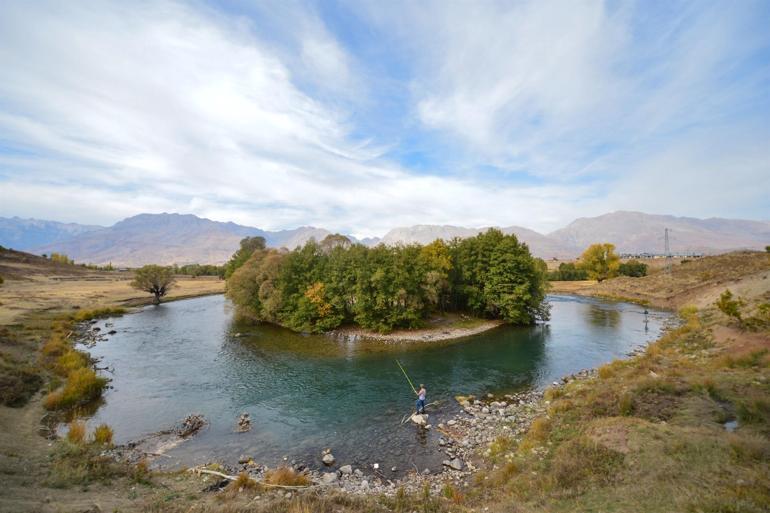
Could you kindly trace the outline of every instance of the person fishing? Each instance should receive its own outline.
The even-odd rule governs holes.
[[[415,389],[413,385],[411,380],[407,374],[402,364],[397,360],[395,360],[413,391],[417,395],[416,408],[416,412],[419,414],[424,414],[425,410],[426,402],[425,404],[427,392],[425,388],[424,384],[420,384],[419,390]]]
[[[424,384],[420,384],[419,389],[417,392],[416,410],[418,414],[424,414],[425,410],[426,392],[427,394]]]

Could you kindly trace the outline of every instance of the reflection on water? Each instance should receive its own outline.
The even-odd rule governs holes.
[[[543,386],[561,376],[607,362],[656,337],[667,314],[650,312],[649,331],[645,331],[644,313],[634,305],[563,296],[551,296],[552,319],[548,325],[529,328],[503,327],[463,340],[433,345],[337,341],[328,337],[300,335],[274,326],[252,326],[234,321],[231,304],[219,295],[148,307],[141,312],[112,320],[118,333],[90,350],[114,371],[112,389],[106,395],[106,404],[96,412],[91,422],[107,422],[114,427],[118,443],[164,428],[193,412],[203,413],[210,421],[210,429],[172,451],[173,461],[188,465],[216,459],[232,460],[245,453],[264,463],[275,464],[286,458],[318,464],[321,448],[332,447],[339,462],[367,466],[376,461],[385,466],[439,468],[442,455],[426,437],[439,436],[433,432],[423,433],[399,422],[412,409],[414,396],[394,360],[398,357],[414,381],[426,383],[430,401],[442,401],[431,422],[455,411],[454,394],[512,391],[530,386]],[[249,412],[254,424],[250,433],[234,433],[236,418],[243,412]]]

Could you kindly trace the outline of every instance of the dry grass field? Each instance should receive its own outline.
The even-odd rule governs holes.
[[[0,288],[0,325],[12,324],[28,312],[59,311],[71,311],[79,308],[86,309],[121,306],[126,307],[150,304],[151,295],[133,289],[130,284],[134,274],[130,271],[98,271],[72,265],[58,264],[44,258],[10,250],[0,251],[0,275],[4,281]],[[224,292],[224,280],[207,276],[194,278],[184,276],[178,277],[176,286],[168,293],[167,300]]]

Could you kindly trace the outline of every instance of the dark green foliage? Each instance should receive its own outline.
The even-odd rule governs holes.
[[[516,324],[529,324],[549,318],[545,301],[545,265],[530,255],[528,248],[512,235],[504,235],[498,230],[491,230],[475,237],[446,243],[437,241],[425,246],[413,245],[390,247],[383,245],[371,248],[335,236],[320,243],[313,241],[289,253],[257,247],[228,279],[227,292],[243,313],[254,319],[278,323],[298,331],[322,332],[333,329],[344,323],[355,323],[364,328],[384,332],[399,328],[417,328],[431,312],[450,310],[468,312],[478,316],[501,319]]]
[[[194,278],[200,276],[217,276],[224,279],[225,271],[225,266],[220,266],[209,264],[187,264],[189,265],[176,266],[178,265],[173,266],[174,274],[190,276]]]
[[[246,237],[240,241],[240,248],[236,251],[228,262],[224,265],[224,277],[228,278],[249,259],[254,252],[258,250],[263,251],[266,247],[266,242],[264,238],[260,236],[256,236],[254,237]]]
[[[574,263],[561,263],[557,271],[548,272],[548,279],[552,281],[577,281],[588,280],[588,273],[586,270],[578,268]]]
[[[648,265],[636,260],[629,260],[628,262],[622,263],[619,266],[618,271],[620,275],[632,277],[642,277],[647,275]]]

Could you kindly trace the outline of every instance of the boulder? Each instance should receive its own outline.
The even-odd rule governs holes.
[[[337,482],[338,480],[338,474],[335,472],[326,472],[328,473],[323,473],[321,476],[321,483],[327,485],[333,484]]]
[[[349,475],[353,474],[353,470],[352,466],[348,464],[349,465],[344,465],[339,468],[340,472],[344,475]]]
[[[333,465],[335,461],[335,457],[331,453],[327,453],[323,455],[322,460],[325,465]]]
[[[419,426],[423,426],[427,425],[427,415],[414,413],[411,417],[410,420]]]
[[[244,454],[239,457],[238,462],[240,464],[246,464],[250,462],[252,458],[248,455],[247,455]]]
[[[451,460],[445,460],[441,463],[445,466],[449,467],[450,469],[459,471],[462,470],[463,466],[463,461],[458,458],[454,458]]]

